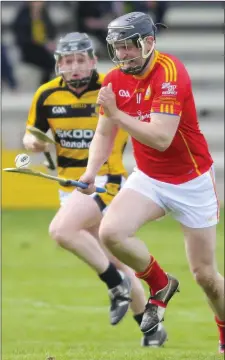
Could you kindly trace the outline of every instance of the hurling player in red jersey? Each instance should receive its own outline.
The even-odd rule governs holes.
[[[134,237],[137,230],[146,222],[155,220],[169,213],[180,223],[183,231],[187,256],[190,268],[197,283],[202,289],[214,314],[219,331],[220,339],[219,351],[224,353],[225,333],[224,279],[218,272],[215,257],[216,235],[216,225],[219,220],[219,206],[215,190],[213,162],[205,139],[199,128],[190,78],[182,62],[172,55],[162,53],[155,50],[155,34],[156,26],[148,15],[136,12],[124,15],[111,22],[108,27],[107,43],[110,56],[117,67],[106,76],[104,84],[98,95],[98,102],[101,106],[99,122],[94,138],[91,144],[87,169],[81,180],[89,183],[89,190],[92,191],[95,175],[110,153],[117,129],[121,127],[131,135],[137,167],[129,177],[123,188],[112,202],[101,224],[100,238],[116,257],[136,271],[136,276],[146,281],[151,288],[150,297],[141,324],[141,331],[147,332],[163,319],[166,306],[172,295],[170,291],[170,277],[168,275],[166,293],[164,287],[155,290],[158,274],[158,266],[145,245]]]

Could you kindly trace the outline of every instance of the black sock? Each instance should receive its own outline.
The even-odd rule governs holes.
[[[137,314],[133,316],[134,319],[138,324],[140,326],[142,321],[143,315],[143,313],[139,313],[141,314]]]
[[[121,275],[120,274],[116,268],[111,262],[108,268],[107,268],[105,272],[99,275],[100,279],[104,282],[105,282],[108,288],[111,289],[117,286],[121,283],[122,279]]]

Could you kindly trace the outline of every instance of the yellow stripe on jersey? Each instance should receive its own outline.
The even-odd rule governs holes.
[[[160,113],[163,113],[174,114],[174,110],[173,105],[169,104],[160,104]],[[151,110],[151,113],[155,112],[154,111],[153,107]]]
[[[165,74],[165,82],[169,82],[169,70],[167,66],[166,67],[166,63],[165,65],[161,60],[156,61],[164,68]]]
[[[162,104],[160,104],[160,112],[164,112],[164,105]]]
[[[173,60],[167,56],[166,55],[160,54],[160,58],[163,60],[168,62],[172,68],[173,80],[170,80],[176,82],[177,80],[177,69],[175,64]]]
[[[195,159],[194,158],[193,154],[192,154],[186,139],[185,138],[183,132],[180,130],[178,130],[184,142],[189,154],[191,159],[193,163],[197,174],[200,175],[201,175],[201,172],[199,170],[198,165]]]
[[[165,71],[165,82],[173,82],[177,80],[177,73],[176,68],[173,61],[167,57],[160,54],[158,59],[157,62],[162,65]]]

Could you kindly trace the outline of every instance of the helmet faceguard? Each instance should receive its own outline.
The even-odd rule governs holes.
[[[62,76],[65,82],[75,88],[80,88],[89,84],[91,80],[93,72],[96,68],[96,64],[94,51],[92,43],[89,37],[84,33],[77,33],[70,33],[65,36],[59,40],[54,56],[56,61],[55,67],[55,71],[57,76]]]
[[[150,50],[146,53],[144,44],[145,38],[142,38],[140,34],[136,33],[132,36],[116,41],[107,40],[107,46],[109,55],[113,63],[120,68],[121,71],[127,74],[131,74],[135,75],[141,73],[146,66],[149,61],[155,45],[155,41],[153,41],[153,44]],[[140,54],[137,56],[132,58],[120,60],[116,54],[116,45],[123,44],[127,49],[130,43],[134,45],[140,50]],[[138,60],[139,59],[143,59],[142,64],[134,66],[135,67],[127,67],[126,65],[130,63],[132,61]]]
[[[132,75],[140,74],[149,62],[155,46],[155,35],[157,29],[150,16],[146,14],[139,12],[134,12],[122,16],[112,21],[108,26],[108,33],[106,38],[109,55],[114,64],[119,67],[121,71],[127,74],[134,74]],[[117,55],[116,47],[120,45],[128,49],[129,44],[133,44],[140,50],[139,55],[132,58],[126,59],[119,59]],[[153,38],[153,42],[151,47],[147,52],[145,46],[146,38],[151,36]],[[128,64],[132,62],[132,61],[141,60],[139,65],[129,67]]]

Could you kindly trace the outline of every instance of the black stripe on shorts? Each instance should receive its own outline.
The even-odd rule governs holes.
[[[96,202],[99,207],[101,212],[103,212],[103,211],[107,206],[103,201],[99,195],[97,193],[93,198]]]

